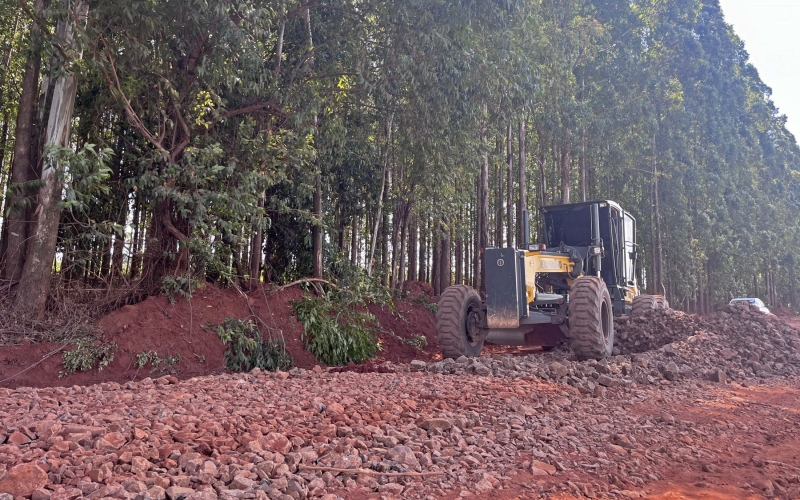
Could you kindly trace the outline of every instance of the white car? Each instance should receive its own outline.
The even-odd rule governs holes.
[[[728,303],[731,305],[744,304],[746,303],[752,306],[757,307],[759,311],[765,314],[770,314],[769,310],[761,300],[757,298],[734,298]]]

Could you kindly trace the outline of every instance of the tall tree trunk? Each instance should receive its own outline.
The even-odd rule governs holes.
[[[390,287],[392,290],[396,289],[398,283],[399,263],[400,257],[399,246],[400,230],[401,226],[400,215],[401,210],[400,206],[401,202],[398,200],[395,204],[392,216],[391,251],[390,282]]]
[[[25,263],[13,307],[29,319],[39,319],[44,313],[47,299],[50,290],[52,266],[55,252],[60,214],[59,204],[63,185],[58,171],[62,168],[56,160],[49,160],[42,176],[43,186],[39,192],[38,203],[31,233],[32,237],[26,252]],[[58,78],[55,87],[46,134],[46,142],[56,147],[68,147],[74,103],[77,90],[77,79],[73,72],[67,71]],[[75,26],[69,21],[59,21],[58,35],[64,46],[72,45]],[[73,8],[79,17],[74,21],[84,24],[88,11],[88,5],[85,1],[79,0]],[[82,54],[78,48],[76,59],[80,59]]]
[[[30,47],[23,76],[16,121],[15,138],[9,185],[20,185],[36,179],[36,166],[33,159],[32,136],[38,96],[38,82],[42,56],[37,48],[41,38],[41,33],[37,23],[31,23]],[[17,282],[21,277],[25,260],[29,233],[29,222],[32,209],[19,207],[9,211],[9,208],[19,204],[21,200],[30,194],[27,190],[14,190],[6,201],[6,210],[8,214],[4,228],[4,235],[0,250],[0,263],[4,263],[3,279],[11,285]],[[35,0],[34,11],[38,16],[45,7],[43,0]]]
[[[440,268],[441,234],[441,219],[437,216],[435,219],[432,234],[432,268],[431,273],[432,285],[435,297],[441,295],[441,274],[439,270]]]
[[[653,202],[654,218],[655,240],[655,260],[654,264],[656,273],[656,282],[657,288],[655,294],[661,294],[664,292],[663,277],[663,263],[662,240],[659,205],[659,188],[657,167],[656,154],[656,138],[654,134],[653,139],[654,158],[653,163],[654,174],[653,177]]]
[[[581,201],[583,202],[587,201],[586,182],[586,151],[585,128],[581,134],[581,143],[580,166],[580,179]]]
[[[418,267],[418,255],[417,251],[418,243],[418,215],[414,213],[410,220],[408,243],[408,265],[407,280],[412,281],[417,279]]]
[[[318,170],[315,176],[315,188],[313,198],[314,223],[312,229],[313,274],[314,278],[322,278],[323,271],[322,226],[322,213],[321,200],[322,196],[321,179],[321,175]]]
[[[410,217],[410,211],[413,203],[409,200],[405,205],[402,215],[402,225],[400,233],[400,249],[399,270],[397,274],[397,284],[396,288],[398,292],[402,291],[406,273],[406,266],[407,244],[409,231]]]
[[[388,253],[389,237],[388,227],[389,223],[388,218],[388,214],[384,212],[381,225],[381,239],[380,243],[381,251],[381,283],[384,287],[388,285],[388,275],[389,269],[388,265],[389,261]]]
[[[423,282],[427,282],[427,277],[426,273],[427,267],[427,237],[428,217],[421,214],[419,214],[418,219],[421,223],[419,224],[419,256],[418,263],[419,261],[418,281]]]
[[[546,143],[543,131],[540,126],[536,127],[538,143],[538,159],[540,179],[540,185],[539,189],[540,197],[539,202],[542,207],[547,206],[547,186],[546,163]]]
[[[513,237],[514,233],[513,227],[513,136],[512,125],[509,123],[507,127],[506,146],[506,161],[507,165],[506,180],[506,238],[508,247],[514,247]]]
[[[495,160],[496,164],[496,189],[495,212],[495,224],[494,247],[499,248],[504,247],[503,240],[503,226],[504,206],[503,208],[504,163],[502,160]],[[496,144],[496,159],[502,159],[503,140],[498,136]]]
[[[5,101],[5,89],[9,73],[11,73],[11,62],[15,47],[14,41],[17,32],[19,21],[19,12],[15,18],[11,32],[8,38],[8,50],[4,62],[4,70],[0,78],[0,109],[6,109],[3,118],[3,126],[0,135],[0,210],[3,206],[3,200],[5,196],[5,177],[3,174],[3,167],[5,164],[5,158],[8,128],[9,113]]]
[[[561,150],[561,191],[562,197],[561,202],[565,204],[570,203],[571,165],[571,130],[567,127],[565,131],[564,141]]]
[[[134,200],[134,211],[132,219],[132,226],[134,230],[132,241],[130,272],[130,279],[132,280],[138,277],[141,268],[142,258],[141,251],[144,238],[146,216],[143,212],[140,201],[137,196]]]
[[[358,265],[358,224],[358,219],[357,215],[352,217],[351,226],[350,253],[350,262],[354,265]]]
[[[526,168],[526,132],[524,119],[519,121],[519,164],[518,169],[519,181],[519,193],[517,211],[517,247],[521,247],[526,238],[523,218],[523,211],[527,209],[527,191]]]
[[[485,124],[482,130],[483,156],[483,162],[480,177],[479,198],[478,202],[479,206],[479,239],[477,251],[479,256],[479,267],[480,271],[479,290],[482,297],[485,297],[486,292],[484,256],[484,250],[488,247],[489,237],[489,226],[488,222],[489,214],[489,157],[488,146],[487,127]]]
[[[388,174],[389,152],[392,139],[393,118],[394,114],[390,112],[386,126],[386,135],[387,139],[383,157],[382,183],[378,203],[375,228],[373,228],[372,241],[370,247],[370,253],[367,262],[367,274],[371,277],[376,242],[380,224],[378,221],[382,221],[382,215],[383,205],[386,187],[386,179]]]
[[[443,215],[440,226],[441,232],[440,240],[441,242],[439,255],[440,259],[439,268],[439,283],[440,293],[452,284],[451,261],[451,231],[449,218]]]
[[[250,249],[249,272],[249,289],[254,290],[259,285],[261,277],[262,258],[263,250],[263,215],[258,214],[256,222],[253,226]],[[266,193],[262,193],[259,198],[259,208],[263,208],[266,200]]]
[[[464,275],[463,271],[464,259],[464,241],[460,230],[456,229],[455,254],[455,283],[460,284],[464,283]],[[463,221],[463,207],[459,207],[459,221]]]

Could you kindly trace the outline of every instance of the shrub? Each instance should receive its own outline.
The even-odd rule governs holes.
[[[377,319],[369,313],[360,312],[355,309],[355,304],[333,299],[329,295],[324,297],[305,297],[292,303],[297,317],[304,326],[303,340],[307,349],[320,361],[328,365],[344,365],[350,362],[359,363],[374,356],[379,348],[376,331],[369,325]]]
[[[250,320],[245,321],[233,318],[226,317],[223,324],[215,327],[208,324],[202,326],[216,331],[224,345],[231,344],[225,352],[225,368],[234,371],[249,371],[255,368],[271,371],[285,370],[294,366],[294,362],[287,350],[283,338],[271,338],[265,341],[256,325]]]
[[[74,342],[76,347],[72,350],[64,351],[62,355],[64,370],[59,372],[59,378],[69,375],[77,371],[88,371],[96,367],[100,371],[114,360],[114,352],[118,347],[116,343],[96,343],[93,338],[83,338]]]

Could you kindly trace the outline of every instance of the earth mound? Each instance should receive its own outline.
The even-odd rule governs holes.
[[[22,386],[41,387],[83,385],[105,382],[125,382],[170,375],[182,379],[223,372],[225,347],[212,327],[222,324],[227,317],[256,322],[264,338],[283,337],[287,349],[297,367],[310,368],[319,363],[304,347],[301,337],[303,328],[294,315],[292,303],[307,293],[297,286],[271,291],[262,287],[248,294],[235,289],[221,289],[208,285],[195,292],[190,301],[179,297],[172,303],[166,296],[151,297],[139,304],[126,306],[103,317],[96,323],[102,332],[102,339],[95,344],[115,344],[113,361],[101,370],[95,369],[59,377],[63,370],[62,353],[74,349],[73,343],[27,343],[0,347],[0,387],[14,388]],[[368,309],[376,317],[381,349],[372,363],[390,362],[401,363],[416,359],[434,360],[438,353],[433,312],[418,301],[396,300],[393,307],[371,304]],[[141,368],[137,366],[147,354],[162,361],[154,369],[152,361]]]

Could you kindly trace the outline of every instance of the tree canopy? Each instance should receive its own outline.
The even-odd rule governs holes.
[[[344,280],[371,280],[398,291],[406,280],[429,281],[437,292],[455,281],[479,287],[481,248],[517,244],[520,207],[595,199],[615,199],[637,218],[642,284],[653,293],[666,293],[674,306],[700,311],[738,296],[760,295],[772,304],[796,307],[794,249],[800,247],[800,151],[733,28],[727,24],[717,0],[398,0],[147,1],[5,0],[0,3],[0,205],[2,209],[1,292],[31,318],[41,316],[49,286],[25,273],[25,266],[53,262],[52,277],[74,286],[126,290],[125,301],[161,290],[189,292],[198,280],[247,287],[261,281],[286,282],[315,273],[316,253],[326,274]],[[34,243],[49,209],[56,214],[52,245]],[[49,121],[66,119],[68,134],[60,144],[47,134]],[[73,79],[73,110],[64,91]]]

